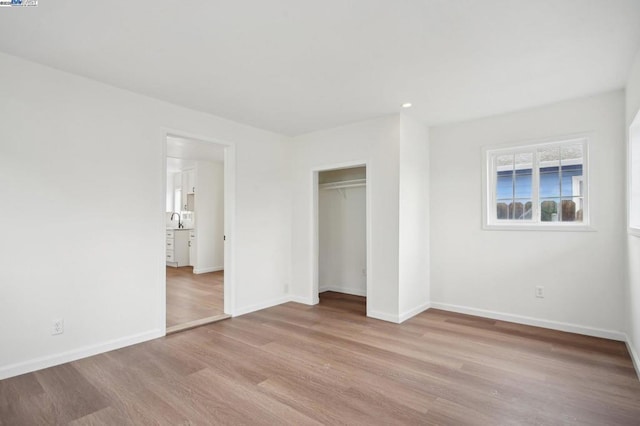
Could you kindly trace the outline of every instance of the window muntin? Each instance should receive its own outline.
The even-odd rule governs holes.
[[[487,172],[487,208],[485,225],[508,226],[524,226],[528,225],[556,227],[588,225],[586,184],[587,142],[585,138],[515,147],[486,150]]]

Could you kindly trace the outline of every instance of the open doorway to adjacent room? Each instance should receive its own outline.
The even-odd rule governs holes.
[[[167,135],[166,180],[166,330],[170,333],[229,318],[225,312],[224,293],[225,269],[225,146],[213,143]]]
[[[367,276],[367,216],[366,165],[351,167],[317,171],[317,189],[316,194],[317,210],[317,246],[318,250],[317,267],[318,294],[320,305],[323,301],[338,305],[366,316]]]

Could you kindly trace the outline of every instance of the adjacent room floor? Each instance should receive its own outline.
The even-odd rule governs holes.
[[[0,424],[22,425],[61,423],[134,425],[143,424],[387,424],[476,424],[480,425],[521,424],[637,425],[640,418],[640,384],[623,343],[430,309],[399,325],[364,317],[364,298],[323,292],[318,306],[289,303],[144,343],[29,374],[0,381]]]
[[[200,274],[193,274],[193,267],[187,266],[178,268],[166,267],[166,283],[167,287],[166,298],[167,320],[166,324],[168,328],[183,324],[187,324],[201,319],[224,315],[224,300],[223,296],[224,276],[223,271]]]

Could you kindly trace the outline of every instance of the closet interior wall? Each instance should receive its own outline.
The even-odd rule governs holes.
[[[318,204],[319,248],[318,276],[319,292],[332,291],[366,297],[366,166],[353,168],[325,171],[320,172],[318,177],[319,187]]]

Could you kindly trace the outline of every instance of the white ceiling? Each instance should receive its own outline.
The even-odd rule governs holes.
[[[283,134],[293,135],[397,112],[402,102],[413,102],[412,114],[429,124],[457,121],[520,109],[623,87],[634,54],[640,47],[640,0],[285,0],[185,1],[165,0],[125,2],[101,1],[43,0],[34,8],[2,8],[0,15],[0,51],[28,59],[154,97]]]

